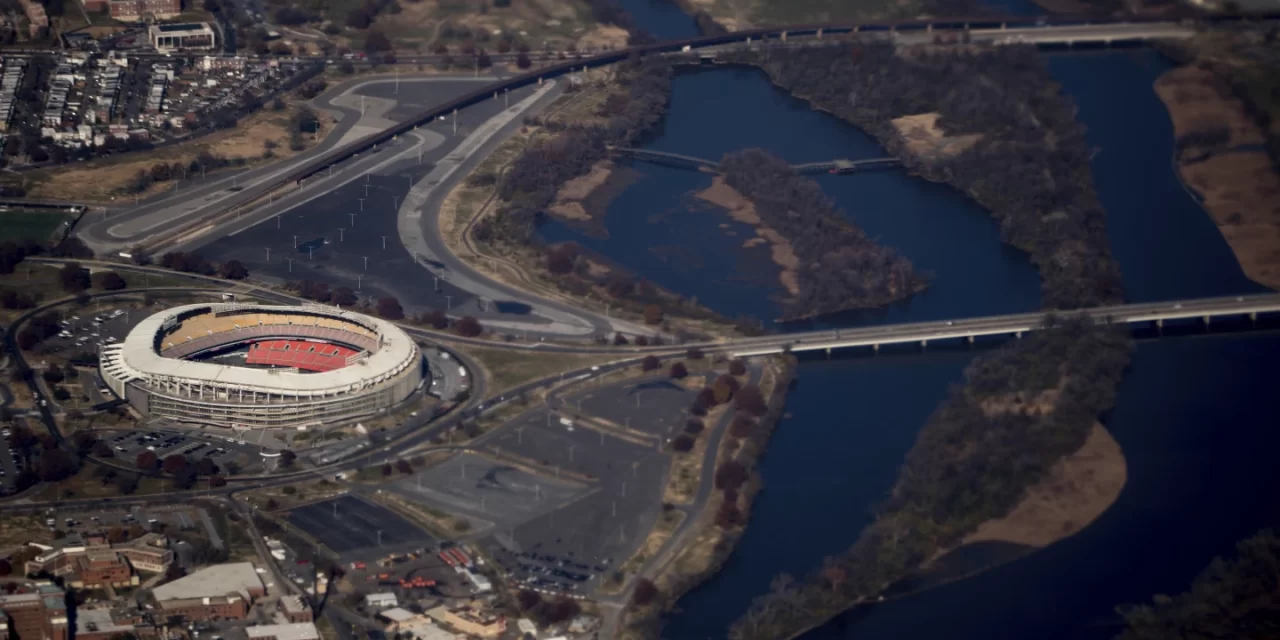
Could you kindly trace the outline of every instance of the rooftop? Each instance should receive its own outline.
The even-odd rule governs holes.
[[[161,32],[170,33],[175,33],[210,30],[209,23],[180,23],[178,24],[165,24],[155,25],[154,28]]]
[[[77,610],[76,622],[77,634],[96,633],[132,633],[134,629],[134,624],[117,624],[108,608],[81,608]]]
[[[402,608],[396,607],[381,612],[379,615],[384,618],[393,622],[402,622],[416,618],[418,615]]]
[[[192,574],[155,588],[152,593],[157,601],[210,597],[224,595],[230,593],[241,593],[253,589],[261,590],[265,588],[253,564],[248,562],[218,564],[199,570]]]
[[[304,623],[296,623],[265,625],[251,626],[246,629],[247,636],[251,639],[258,638],[273,637],[277,640],[319,640],[319,633],[314,623],[306,622]]]

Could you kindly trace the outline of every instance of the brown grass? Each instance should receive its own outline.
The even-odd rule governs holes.
[[[894,119],[892,123],[906,143],[906,148],[915,155],[923,159],[932,160],[949,158],[968,150],[982,138],[982,134],[971,134],[956,136],[947,136],[937,124],[940,115],[936,112],[904,116]]]
[[[113,197],[124,196],[126,187],[139,171],[149,170],[154,164],[180,162],[187,165],[203,152],[230,159],[245,158],[248,163],[254,164],[288,158],[299,152],[289,150],[287,129],[290,110],[279,112],[260,112],[243,120],[236,128],[211,134],[191,141],[151,151],[126,154],[121,156],[32,172],[29,196],[35,198],[54,198],[70,200],[109,200]],[[141,196],[145,197],[172,188],[173,182],[155,183]],[[277,144],[271,158],[264,157],[265,143],[269,139]],[[322,117],[320,139],[330,130],[331,121]],[[305,148],[316,143],[310,136],[304,136]]]
[[[1245,273],[1252,279],[1273,289],[1280,289],[1280,178],[1264,151],[1220,151],[1202,158],[1204,150],[1190,150],[1179,163],[1179,172],[1184,182],[1201,195],[1203,204],[1232,248]],[[1209,71],[1195,67],[1184,67],[1164,73],[1156,82],[1155,90],[1165,103],[1175,127],[1175,134],[1180,136],[1209,126],[1226,124],[1232,133],[1228,147],[1260,144],[1263,140],[1262,132],[1247,115],[1239,101],[1219,88],[1217,80]]]
[[[793,296],[800,292],[798,270],[800,261],[788,239],[772,228],[764,225],[750,200],[725,183],[722,177],[718,176],[713,179],[712,185],[696,194],[698,198],[725,209],[730,217],[737,221],[754,226],[758,238],[770,245],[772,259],[781,269],[779,280]],[[753,239],[743,245],[749,246]]]
[[[571,179],[565,182],[563,186],[558,190],[555,203],[548,208],[549,212],[562,217],[574,220],[589,220],[594,216],[585,210],[583,203],[594,191],[604,185],[613,173],[614,165],[610,160],[603,160],[596,163],[588,174]]]
[[[985,522],[973,533],[966,537],[962,544],[987,541],[1009,542],[1036,547],[1043,547],[1081,531],[1110,507],[1120,495],[1127,478],[1127,468],[1124,456],[1117,442],[1101,424],[1094,424],[1084,445],[1076,452],[1059,460],[1043,480],[1029,488],[1017,506],[1005,517]]]

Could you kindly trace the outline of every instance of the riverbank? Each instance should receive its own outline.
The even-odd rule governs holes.
[[[881,597],[891,587],[963,545],[986,524],[985,538],[1050,543],[1099,515],[1115,498],[1123,485],[1116,458],[1120,450],[1096,431],[1096,416],[1110,408],[1129,359],[1130,341],[1126,333],[1076,320],[1063,320],[1042,332],[975,360],[966,370],[964,384],[957,387],[923,427],[878,515],[849,549],[800,582],[779,584],[772,592],[757,599],[729,631],[734,640],[762,640],[797,636],[850,608]],[[1075,495],[1045,500],[1058,491],[1071,490]]]
[[[1166,72],[1154,84],[1155,91],[1168,110],[1178,142],[1173,161],[1181,179],[1214,221],[1248,277],[1270,288],[1280,290],[1280,173],[1265,149],[1266,133],[1249,114],[1244,103],[1232,93],[1225,80],[1209,69],[1198,65],[1189,65]]]
[[[660,637],[662,615],[670,611],[681,597],[716,574],[729,558],[748,525],[753,502],[763,486],[757,467],[777,424],[785,414],[786,396],[795,378],[797,362],[793,356],[779,356],[765,361],[758,388],[765,401],[764,406],[752,406],[735,398],[713,462],[716,469],[712,491],[701,509],[690,516],[693,520],[684,540],[672,540],[663,554],[657,554],[643,571],[641,579],[654,588],[653,598],[635,597],[624,613],[618,637],[622,640],[637,640]],[[726,470],[734,466],[732,474]]]

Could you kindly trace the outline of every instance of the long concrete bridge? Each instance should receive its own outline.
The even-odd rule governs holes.
[[[611,147],[610,153],[639,160],[680,167],[719,173],[723,169],[718,161],[678,153],[653,150],[622,147]],[[852,173],[857,171],[897,166],[902,162],[897,158],[887,157],[858,160],[838,159],[830,161],[813,162],[791,165],[792,170],[800,174],[833,173]]]
[[[1050,317],[1081,314],[1101,324],[1162,327],[1165,322],[1190,319],[1208,324],[1216,319],[1233,318],[1247,318],[1255,321],[1260,315],[1280,313],[1280,294],[1260,294],[1243,296],[1150,303],[1140,303],[1085,309],[1069,312],[1038,312],[953,320],[898,324],[852,329],[828,330],[737,340],[731,352],[734,357],[745,357],[785,352],[824,351],[855,347],[870,347],[876,351],[882,346],[900,344],[918,344],[925,347],[931,342],[947,340],[966,340],[971,343],[980,336],[1010,336],[1020,338],[1024,334],[1043,329]]]

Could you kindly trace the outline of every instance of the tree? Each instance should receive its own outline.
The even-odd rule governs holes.
[[[681,433],[672,440],[671,447],[673,451],[682,453],[691,451],[694,445],[695,441],[693,437],[685,433]]]
[[[381,468],[381,474],[385,477],[391,476],[393,472],[393,466],[389,463],[384,463]]]
[[[661,368],[661,361],[656,355],[648,355],[642,360],[641,367],[642,371],[653,371]]]
[[[620,333],[615,333],[613,344],[617,346],[628,345],[628,340],[624,334]]]
[[[754,433],[756,423],[748,416],[741,414],[737,414],[734,418],[729,427],[729,436],[741,439],[751,437]]]
[[[8,576],[12,574],[12,567],[8,559],[0,558],[0,576]]]
[[[731,459],[724,462],[717,468],[714,478],[716,488],[727,491],[730,490],[736,491],[746,482],[749,477],[749,473],[746,467],[741,462]]]
[[[366,36],[365,45],[365,49],[366,53],[373,54],[385,51],[390,51],[392,48],[392,44],[386,35],[379,30],[370,30]]]
[[[226,486],[227,482],[226,476],[219,475],[215,475],[210,477],[209,482],[210,487],[218,488]]]
[[[185,471],[188,465],[188,461],[185,455],[179,454],[174,454],[164,458],[161,468],[166,474],[177,475]]]
[[[696,437],[705,429],[705,423],[700,418],[692,417],[687,420],[684,431],[690,435]]]
[[[739,389],[739,384],[736,378],[730,375],[725,374],[718,377],[713,383],[711,388],[716,404],[723,404],[729,401]]]
[[[715,519],[717,526],[726,529],[734,528],[744,524],[744,518],[735,501],[724,500],[717,511]]]
[[[332,292],[330,301],[334,304],[340,306],[351,306],[356,304],[358,299],[354,291],[347,287],[339,287]]]
[[[458,320],[455,329],[459,335],[466,337],[473,337],[478,336],[483,332],[483,328],[477,319],[472,316],[465,316]]]
[[[645,307],[643,314],[645,323],[649,325],[657,325],[662,323],[663,319],[663,312],[660,306],[656,304],[650,304]]]
[[[242,280],[248,277],[249,273],[246,267],[240,261],[232,259],[222,264],[219,270],[219,275],[225,279],[234,280]]]
[[[114,457],[114,452],[110,446],[106,443],[98,440],[93,446],[91,451],[94,456],[100,458],[110,458]]]
[[[566,244],[553,248],[547,252],[547,268],[550,273],[554,275],[564,275],[572,272],[574,267],[574,263],[577,253],[571,245]]]
[[[670,377],[674,379],[682,379],[688,376],[688,371],[686,365],[682,362],[677,362],[672,365],[670,369]]]
[[[532,62],[528,55],[524,52],[520,52],[517,56],[516,61],[516,66],[520,69],[530,69]]]
[[[686,354],[686,358],[690,360],[699,360],[704,358],[705,356],[704,352],[700,348],[692,347],[687,350]]]
[[[485,50],[481,49],[477,52],[476,61],[476,65],[480,68],[488,68],[492,66],[492,61],[490,55]]]
[[[287,468],[293,466],[297,458],[297,454],[290,449],[286,449],[281,452],[280,461],[280,465]]]
[[[104,290],[111,291],[120,290],[126,288],[127,283],[119,274],[114,271],[106,271],[98,273],[96,277],[98,287]]]
[[[60,284],[63,290],[69,293],[77,293],[86,290],[92,285],[90,274],[88,270],[80,266],[78,263],[71,262],[64,265],[59,272],[59,278]]]
[[[396,462],[396,469],[401,473],[407,475],[412,474],[413,470],[412,466],[407,460],[401,459]]]
[[[749,384],[742,387],[737,393],[734,398],[735,407],[739,410],[754,416],[762,416],[767,412],[768,408],[767,404],[758,386]]]
[[[659,594],[658,588],[651,580],[642,577],[637,579],[633,593],[632,601],[637,607],[642,607],[652,603],[656,600]]]
[[[65,378],[65,376],[61,369],[55,368],[50,368],[42,372],[42,377],[48,384],[55,384],[63,382]]]
[[[75,463],[70,454],[62,449],[55,448],[41,452],[39,463],[39,476],[42,481],[49,482],[55,482],[68,477],[76,471]]]
[[[399,320],[404,318],[404,312],[399,300],[393,297],[387,296],[378,299],[377,306],[377,312],[379,316],[391,320]]]
[[[135,459],[135,467],[139,470],[145,472],[155,472],[159,467],[159,460],[155,453],[151,451],[143,451],[138,454]]]
[[[520,608],[525,611],[530,611],[536,608],[542,601],[541,595],[535,591],[527,589],[521,589],[516,596],[517,602]]]
[[[739,358],[729,362],[729,374],[731,375],[738,376],[745,375],[747,370],[745,361]]]
[[[117,488],[122,495],[131,495],[136,491],[139,483],[137,474],[131,473],[122,473],[117,475],[115,480]]]

